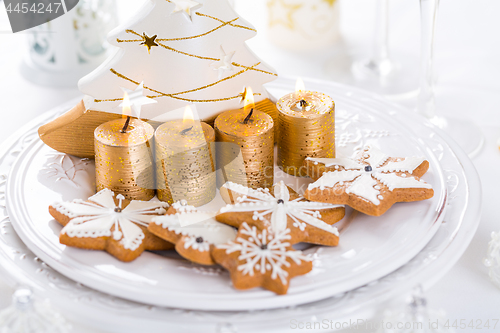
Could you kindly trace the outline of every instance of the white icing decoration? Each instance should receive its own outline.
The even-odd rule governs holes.
[[[359,153],[355,164],[349,162],[345,164],[339,164],[347,170],[337,170],[324,173],[322,177],[308,186],[308,190],[331,188],[338,184],[343,186],[345,182],[353,182],[346,189],[346,193],[352,193],[376,205],[380,205],[380,200],[385,199],[380,194],[381,187],[377,184],[376,179],[391,191],[397,188],[424,188],[431,189],[433,186],[404,173],[399,175],[395,172],[406,172],[411,174],[415,169],[426,160],[420,157],[411,157],[388,162],[386,165],[382,165],[390,158],[377,149],[368,147],[364,149],[362,154]],[[334,165],[340,159],[324,159],[323,163],[326,165]],[[372,171],[366,171],[364,167],[370,165]],[[361,171],[357,164],[358,164],[364,165]]]
[[[187,202],[188,201],[182,200],[181,201],[173,203],[172,206],[176,211],[180,213],[195,212],[197,211],[196,207],[188,205]]]
[[[380,192],[373,187],[378,183],[373,179],[369,173],[364,173],[359,177],[346,189],[346,193],[350,194],[351,193],[364,198],[376,205],[380,205],[380,201],[377,197]]]
[[[253,220],[263,220],[266,215],[271,214],[271,227],[274,232],[279,232],[283,231],[287,228],[288,216],[298,225],[305,223],[310,226],[320,229],[333,234],[339,236],[337,228],[333,227],[319,219],[320,215],[318,210],[338,208],[344,206],[315,202],[310,202],[301,197],[294,200],[290,200],[290,194],[286,184],[282,181],[274,185],[274,196],[261,189],[256,190],[248,188],[244,186],[230,182],[225,183],[222,187],[242,195],[234,205],[227,205],[220,210],[220,213],[254,212]],[[283,200],[283,203],[278,203],[279,200]]]
[[[203,239],[202,243],[198,243],[197,238],[199,237],[193,236],[185,238],[184,247],[186,249],[191,248],[200,252],[206,252],[210,250],[210,243]]]
[[[153,222],[163,228],[174,232],[179,235],[188,236],[195,239],[201,236],[207,244],[219,245],[235,239],[237,232],[233,227],[217,222],[214,217],[215,217],[216,213],[210,212],[203,212],[199,211],[193,206],[182,205],[179,203],[175,203],[171,206],[177,210],[176,214],[160,216],[153,219]],[[189,220],[189,223],[184,222]]]
[[[122,233],[120,231],[116,230],[113,233],[113,238],[118,241],[119,240],[122,238]]]
[[[364,165],[360,163],[355,160],[347,158],[308,158],[306,159],[314,162],[321,163],[325,165],[325,167],[330,167],[335,166],[335,169],[338,169],[339,166],[342,166],[347,169],[358,169],[360,170],[364,168]]]
[[[247,275],[254,276],[256,271],[262,274],[271,271],[271,278],[275,280],[278,277],[285,286],[288,282],[288,272],[283,268],[290,267],[290,263],[286,259],[290,259],[298,265],[302,263],[311,261],[311,259],[303,255],[301,251],[291,250],[286,249],[291,246],[288,240],[291,238],[290,233],[290,228],[272,235],[265,229],[261,232],[255,227],[250,227],[247,223],[243,223],[239,232],[250,237],[246,239],[239,237],[234,241],[216,247],[220,249],[225,249],[227,254],[236,252],[240,252],[238,260],[245,262],[238,266],[237,270],[242,272],[243,275]],[[262,248],[265,245],[266,249]]]
[[[365,150],[366,152],[364,162],[373,167],[378,167],[385,163],[389,157],[383,153],[383,152],[376,148],[371,147],[367,147],[369,149]]]
[[[87,237],[95,238],[102,237],[111,237],[122,244],[124,248],[133,251],[137,249],[140,245],[145,236],[141,229],[137,225],[147,227],[154,216],[148,214],[160,214],[165,212],[166,203],[156,202],[131,201],[128,206],[122,209],[123,196],[118,194],[119,204],[115,206],[114,193],[108,189],[104,189],[88,199],[90,201],[75,200],[71,202],[67,202],[57,203],[51,206],[60,213],[67,216],[72,220],[60,231],[70,237],[76,237],[80,238]],[[114,225],[114,230],[111,234],[111,229]],[[120,212],[114,211],[117,209],[122,211]]]
[[[350,170],[344,170],[342,171],[336,171],[328,172],[324,173],[322,177],[313,183],[309,184],[308,189],[311,190],[318,187],[322,190],[326,187],[332,187],[339,183],[347,181],[352,181],[364,173],[364,171]]]
[[[115,208],[114,194],[111,190],[107,189],[103,189],[103,190],[88,198],[88,200],[98,204],[105,207],[110,207]]]
[[[297,228],[302,231],[306,231],[305,230],[307,226],[307,224],[299,221],[297,221],[293,223],[293,226]]]
[[[404,178],[400,177],[396,174],[374,173],[373,176],[380,181],[389,188],[390,192],[395,189],[410,188],[423,188],[432,189],[431,185],[424,182],[416,179],[413,177],[408,177]]]
[[[384,166],[380,168],[379,169],[380,172],[407,172],[411,173],[419,166],[425,161],[425,159],[420,157],[409,157],[402,160],[401,159],[397,161],[391,161],[389,162]]]

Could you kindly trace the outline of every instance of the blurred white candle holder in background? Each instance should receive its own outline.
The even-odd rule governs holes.
[[[446,325],[447,319],[445,310],[434,310],[429,308],[421,285],[415,287],[405,306],[400,305],[394,308],[384,311],[384,319],[380,322],[375,322],[374,326],[378,326],[375,333],[454,333],[454,330],[450,328],[451,325]]]
[[[340,36],[340,27],[339,23],[340,13],[338,0],[267,0],[269,19],[268,37],[275,44],[281,47],[291,50],[314,50],[327,48],[339,40]]]
[[[12,305],[0,312],[0,331],[3,333],[69,333],[71,330],[71,325],[57,312],[52,308],[48,300],[44,301],[37,301],[31,289],[27,287],[20,287],[14,293],[12,299]]]
[[[78,80],[96,68],[106,59],[108,52],[107,34],[117,25],[116,0],[80,0],[77,6],[66,14],[52,21],[28,30],[28,50],[21,67],[21,73],[28,80],[38,84],[59,87],[76,87]]]

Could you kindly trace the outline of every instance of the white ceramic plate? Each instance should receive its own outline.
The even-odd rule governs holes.
[[[53,202],[63,200],[84,199],[93,194],[93,179],[94,169],[92,163],[56,153],[37,139],[22,151],[10,174],[7,188],[8,210],[17,233],[33,252],[54,269],[76,281],[100,291],[113,295],[148,304],[200,310],[239,310],[266,309],[301,304],[315,301],[359,287],[386,275],[405,264],[426,245],[438,229],[446,206],[446,192],[445,179],[438,160],[432,152],[433,147],[424,142],[403,122],[393,119],[391,106],[367,97],[363,99],[350,97],[344,87],[329,88],[313,87],[333,96],[337,104],[338,154],[352,155],[354,150],[367,143],[379,147],[392,156],[425,156],[430,162],[430,171],[422,178],[434,186],[435,198],[421,202],[397,204],[382,217],[372,217],[348,211],[348,216],[341,224],[341,244],[336,248],[313,246],[304,251],[314,257],[314,268],[310,274],[293,279],[288,294],[281,297],[261,289],[238,291],[231,286],[229,275],[218,267],[205,267],[192,264],[170,253],[165,256],[147,252],[131,263],[122,263],[103,251],[88,251],[64,246],[59,243],[58,237],[61,227],[48,214],[48,206]],[[277,180],[284,179],[295,188],[303,188],[310,180],[286,176],[277,171]],[[276,86],[274,93],[279,96],[293,90],[293,82],[285,81],[281,90]],[[219,197],[208,205],[218,210],[223,204]]]
[[[36,128],[76,103],[74,101],[53,110],[36,119],[0,146],[0,268],[12,286],[20,283],[32,286],[39,298],[50,298],[54,306],[68,318],[88,326],[119,333],[146,331],[153,333],[174,332],[182,333],[193,332],[288,332],[291,319],[305,321],[325,319],[339,321],[360,318],[370,318],[373,313],[384,301],[405,294],[418,283],[428,288],[447,272],[462,255],[473,237],[480,220],[481,191],[479,178],[470,160],[452,141],[419,117],[393,104],[389,104],[373,94],[332,83],[315,81],[309,83],[330,90],[342,89],[348,96],[359,99],[369,98],[377,104],[381,103],[388,106],[393,113],[392,117],[401,121],[411,121],[419,132],[420,140],[428,145],[437,157],[445,175],[449,197],[447,201],[448,208],[444,220],[437,233],[421,252],[405,265],[392,273],[363,287],[316,302],[273,310],[232,312],[192,311],[146,305],[117,298],[86,287],[66,277],[47,265],[25,246],[14,231],[5,204],[6,179],[16,157],[37,138]]]

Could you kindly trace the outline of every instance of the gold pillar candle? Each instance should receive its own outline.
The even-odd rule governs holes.
[[[152,147],[150,143],[155,132],[151,125],[138,119],[129,119],[128,125],[124,131],[127,118],[110,121],[100,125],[94,132],[94,139],[97,191],[107,188],[118,194],[122,194],[126,198],[132,200],[150,200],[155,196],[154,161]]]
[[[214,147],[215,135],[213,128],[208,124],[190,119],[168,121],[157,128],[155,135],[156,149],[156,169],[158,198],[171,204],[180,200],[186,200],[188,204],[197,207],[208,203],[216,196],[216,183]]]
[[[301,90],[285,96],[280,99],[277,104],[279,114],[278,115],[279,136],[277,141],[278,145],[278,157],[277,164],[283,171],[291,175],[302,177],[307,176],[303,163],[306,157],[335,158],[335,103],[330,97],[322,93]]]
[[[256,109],[246,110],[235,110],[224,112],[217,117],[214,124],[217,142],[223,142],[218,144],[217,157],[217,167],[223,171],[224,181],[231,181],[252,188],[266,188],[273,185],[274,171],[274,123],[271,117],[267,114]]]

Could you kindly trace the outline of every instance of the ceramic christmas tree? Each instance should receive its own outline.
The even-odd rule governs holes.
[[[79,88],[86,95],[83,101],[67,114],[40,128],[39,133],[43,141],[56,150],[82,157],[93,157],[93,130],[101,123],[121,116],[124,91],[134,91],[140,101],[141,118],[162,121],[168,112],[182,108],[189,104],[195,104],[201,119],[210,123],[221,112],[242,107],[247,85],[252,87],[257,107],[275,118],[278,113],[262,85],[277,78],[275,72],[260,60],[250,50],[244,42],[256,35],[256,30],[232,10],[227,0],[148,0],[133,20],[111,32],[108,41],[119,49],[95,71],[80,80]],[[144,96],[152,102],[144,103]]]

